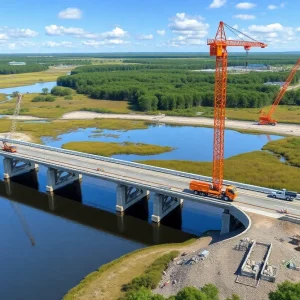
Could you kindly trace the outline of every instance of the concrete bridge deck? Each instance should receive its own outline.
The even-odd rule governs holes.
[[[300,216],[300,201],[289,202],[269,198],[263,193],[240,189],[238,199],[232,204],[219,199],[196,196],[188,190],[190,179],[188,172],[183,175],[171,174],[163,169],[157,168],[147,168],[140,164],[127,164],[117,163],[116,160],[106,158],[102,160],[95,156],[89,155],[84,156],[82,153],[28,143],[15,141],[18,150],[17,153],[0,152],[8,161],[8,167],[3,166],[12,174],[7,174],[7,178],[14,175],[13,167],[20,161],[28,164],[19,172],[24,172],[36,167],[35,164],[40,164],[49,168],[48,174],[50,185],[49,191],[80,178],[78,174],[97,178],[114,182],[118,184],[117,193],[117,210],[122,211],[146,195],[150,191],[155,193],[154,214],[153,221],[157,222],[175,207],[181,204],[182,199],[214,206],[225,210],[233,215],[239,212],[235,206],[243,209],[262,214],[268,214],[273,213],[276,217],[276,212],[284,207],[293,215]],[[61,175],[61,181],[56,181]],[[15,174],[19,174],[17,169]],[[159,204],[156,208],[155,203]],[[239,218],[242,216],[234,216]]]

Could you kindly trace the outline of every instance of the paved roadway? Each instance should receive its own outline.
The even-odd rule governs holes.
[[[149,170],[108,162],[77,156],[21,145],[17,145],[18,152],[13,154],[2,152],[5,156],[12,156],[29,160],[48,166],[59,164],[62,169],[72,170],[79,173],[88,174],[93,177],[97,177],[116,182],[129,181],[135,182],[137,186],[147,186],[155,188],[163,188],[169,192],[184,192],[191,196],[190,191],[188,190],[190,179],[184,177],[167,174],[160,172]],[[289,202],[282,200],[270,198],[265,194],[246,190],[238,189],[239,195],[234,204],[246,211],[279,217],[278,211],[283,208],[286,208],[290,214],[300,216],[300,201],[296,200]],[[222,200],[218,200],[219,204],[224,203]],[[206,197],[208,203],[211,198]],[[102,171],[97,171],[98,167]]]

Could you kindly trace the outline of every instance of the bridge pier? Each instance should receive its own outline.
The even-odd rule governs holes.
[[[82,176],[83,175],[74,172],[70,172],[62,170],[58,170],[53,168],[49,168],[47,172],[47,184],[46,189],[48,192],[52,192],[57,189],[61,188],[77,180],[81,180]]]
[[[225,209],[222,215],[222,225],[220,234],[222,234],[220,235],[226,234],[230,232],[231,216],[229,210],[227,209]]]
[[[116,211],[119,212],[124,212],[126,209],[134,204],[139,201],[146,196],[149,195],[149,191],[141,189],[142,188],[130,187],[125,185],[119,184],[117,187],[117,198]]]
[[[7,179],[23,174],[32,170],[38,170],[38,164],[36,164],[30,161],[25,161],[17,159],[9,158],[5,157],[3,160],[4,172],[4,178]]]
[[[151,217],[152,222],[157,223],[159,223],[163,217],[164,217],[169,213],[175,208],[183,203],[183,199],[175,198],[177,197],[172,197],[161,194],[155,193],[153,203],[153,213]]]

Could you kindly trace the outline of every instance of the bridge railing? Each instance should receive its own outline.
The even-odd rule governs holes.
[[[211,182],[212,178],[208,176],[206,176],[174,170],[152,166],[113,158],[96,155],[70,150],[49,146],[22,141],[9,139],[0,139],[9,143],[19,144],[30,147],[42,149],[50,151],[72,155],[87,158],[118,164],[133,167],[162,173],[177,176],[198,180],[206,181]],[[241,189],[259,192],[269,194],[275,190],[269,188],[257,186],[227,180],[223,180],[225,185],[233,185]],[[297,198],[300,199],[300,194],[298,194]]]

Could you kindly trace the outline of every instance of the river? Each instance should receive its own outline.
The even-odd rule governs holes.
[[[182,209],[178,208],[162,221],[159,227],[151,224],[150,219],[152,212],[152,198],[142,201],[128,210],[124,216],[115,215],[116,184],[84,176],[81,184],[76,183],[62,190],[52,198],[46,192],[46,168],[39,165],[39,171],[21,176],[8,183],[3,181],[3,165],[1,160],[0,165],[0,215],[1,219],[0,252],[0,299],[43,299],[48,300],[59,299],[89,273],[95,270],[100,266],[131,251],[153,244],[184,241],[207,230],[220,230],[222,210],[185,201]],[[175,149],[168,153],[144,156],[134,155],[115,155],[114,157],[127,160],[148,159],[176,159],[202,161],[212,161],[212,129],[188,126],[179,126],[151,125],[147,129],[123,131],[109,130],[98,131],[94,128],[80,129],[61,135],[56,139],[45,137],[42,141],[48,145],[60,147],[66,142],[91,140],[111,142],[136,142],[170,146]],[[225,136],[226,140],[225,155],[227,157],[250,151],[259,150],[267,141],[282,138],[278,136],[244,134],[231,130],[226,130]],[[41,92],[27,87],[0,90],[0,93],[11,93],[17,90],[22,93],[27,92]],[[53,88],[49,85],[35,84],[35,88]],[[29,237],[34,238],[35,246],[31,245]]]

